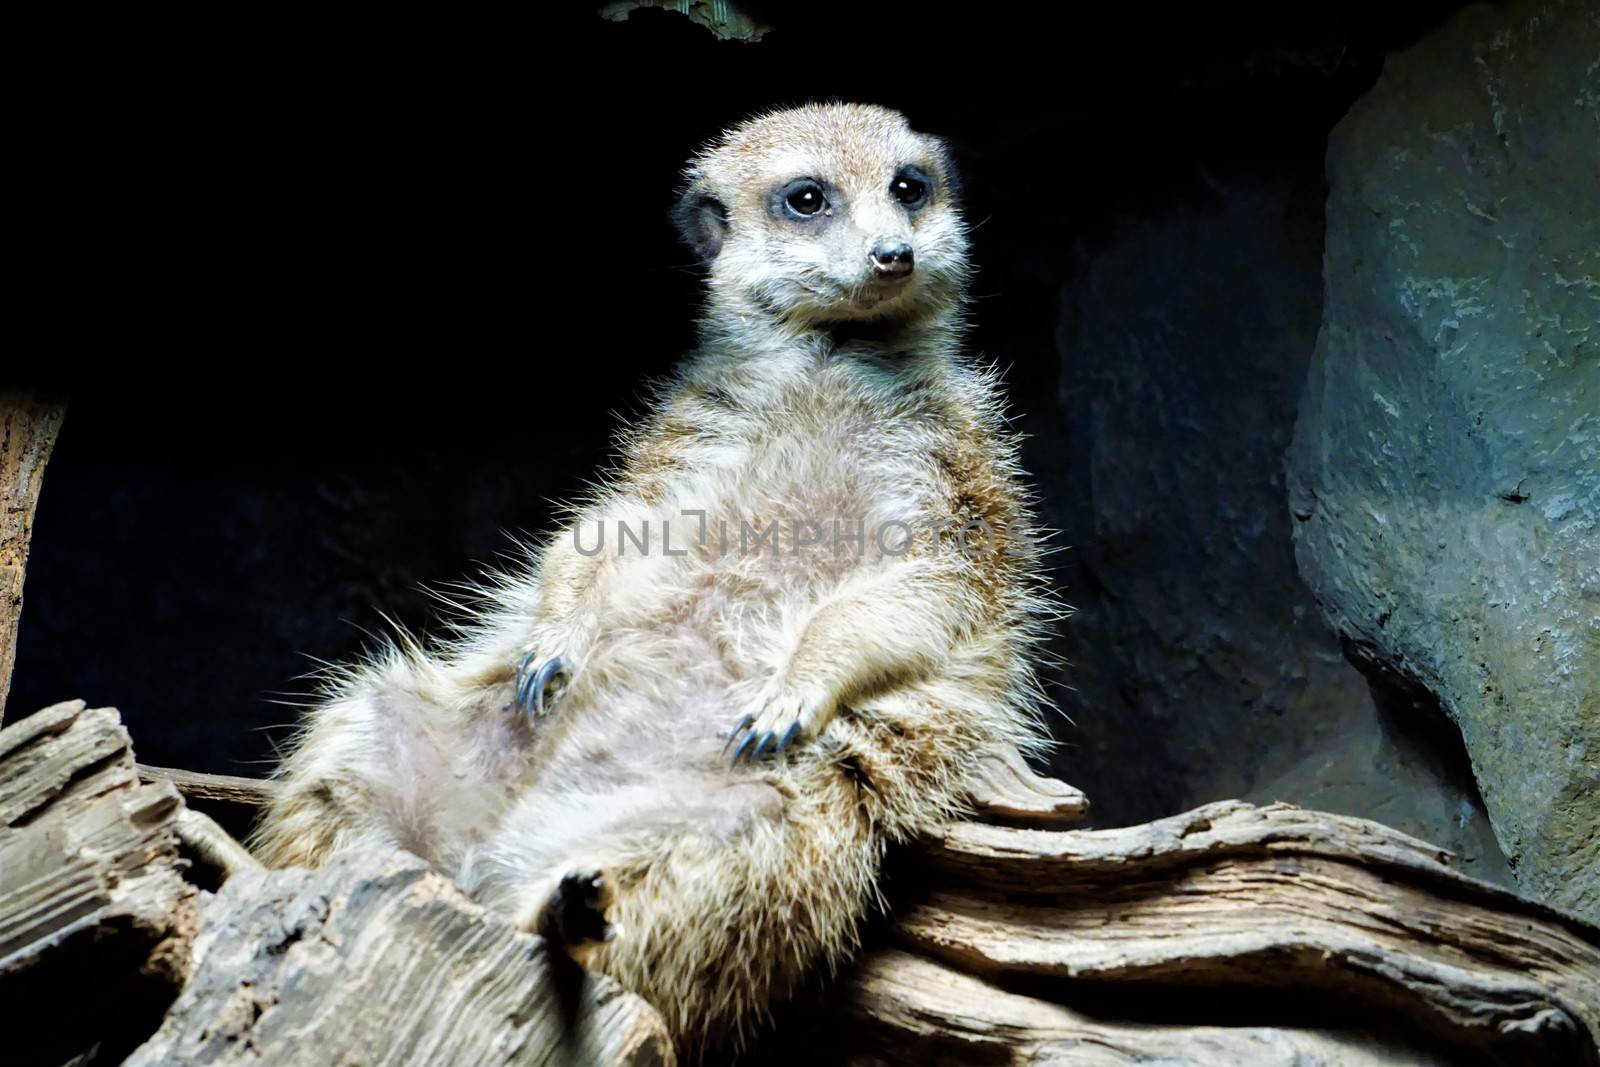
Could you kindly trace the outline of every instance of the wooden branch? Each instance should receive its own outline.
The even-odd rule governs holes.
[[[175,822],[176,829],[183,844],[192,849],[203,862],[220,871],[224,878],[243,871],[262,871],[266,869],[244,846],[208,816],[192,809],[184,808],[178,815]]]
[[[278,784],[275,780],[228,775],[211,774],[156,766],[140,763],[137,768],[140,779],[146,782],[169,782],[188,800],[208,801],[240,805],[256,809],[263,807],[277,789]]]
[[[1109,1020],[1042,999],[1008,991],[976,977],[901,951],[885,950],[866,957],[839,991],[853,1022],[851,1067],[945,1064],[1019,1065],[1060,1064],[1075,1067],[1318,1067],[1442,1067],[1457,1062],[1369,1032],[1274,1027],[1155,1024]]]
[[[986,757],[980,765],[970,793],[976,816],[981,821],[1047,828],[1076,824],[1088,813],[1088,799],[1081,791],[1061,781],[1035,774],[1015,749],[1007,751]]]
[[[1123,829],[1058,833],[967,823],[954,824],[941,835],[929,854],[949,876],[995,887],[1010,887],[1018,877],[1034,885],[1057,889],[1126,878],[1134,865],[1157,869],[1186,866],[1205,856],[1271,855],[1275,853],[1309,854],[1407,870],[1451,885],[1467,878],[1454,868],[1449,851],[1370,821],[1276,804],[1261,808],[1231,799],[1207,805],[1179,815]],[[1524,899],[1483,883],[1509,902]]]
[[[423,1065],[568,1064],[667,1065],[674,1060],[662,1019],[641,1000],[600,976],[586,976],[569,963],[571,988],[563,988],[539,938],[517,932],[511,922],[476,905],[417,858],[395,851],[345,855],[326,868],[235,873],[208,908],[196,946],[195,973],[156,1034],[127,1061],[127,1067],[159,1067],[170,1063],[319,1065],[344,1062]]]
[[[900,914],[894,932],[904,946],[962,972],[1002,981],[1054,980],[1052,997],[1069,999],[1115,986],[1126,1009],[1141,996],[1154,1005],[1172,990],[1294,993],[1411,1020],[1445,1045],[1520,1062],[1525,1056],[1572,1064],[1600,1062],[1600,931],[1577,919],[1456,872],[1443,851],[1372,822],[1278,805],[1258,808],[1232,800],[1145,825],[1121,829],[1058,833],[969,824],[954,825],[928,853],[935,887],[928,897]],[[1268,998],[1255,1022],[1270,1023],[1283,1005]],[[894,1030],[905,1004],[882,1019]]]
[[[22,608],[25,567],[32,530],[33,518],[46,464],[64,417],[64,405],[46,402],[30,394],[0,390],[0,723],[3,719],[14,665],[17,630]]]

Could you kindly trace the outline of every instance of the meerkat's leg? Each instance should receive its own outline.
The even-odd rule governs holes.
[[[350,672],[331,699],[311,711],[303,732],[279,770],[280,784],[251,839],[252,850],[269,866],[318,866],[333,852],[356,847],[404,847],[420,853],[427,851],[428,825],[438,814],[438,798],[426,795],[444,777],[457,721],[449,718],[451,701],[436,667],[415,653],[392,651],[385,659]]]
[[[795,740],[815,737],[830,723],[842,701],[885,684],[924,674],[944,658],[955,643],[985,615],[985,605],[954,560],[926,558],[908,561],[883,572],[849,582],[815,609],[785,666],[763,689],[750,712],[737,722],[728,740],[733,762],[784,752]]]
[[[528,802],[507,818],[489,869],[480,869],[477,890],[486,902],[512,909],[522,929],[541,934],[588,969],[607,974],[656,1005],[686,1048],[754,1029],[776,1001],[789,995],[820,966],[836,962],[855,946],[858,923],[870,905],[881,846],[843,774],[818,763],[789,797],[761,783],[741,783],[708,793],[709,802],[674,812],[618,811],[612,825],[566,836],[564,846],[528,849],[527,840],[552,832],[568,811]]]
[[[532,634],[520,647],[514,678],[515,705],[534,718],[542,717],[553,708],[574,671],[580,669],[586,637],[584,624],[586,609],[600,601],[605,565],[600,553],[589,555],[579,551],[575,529],[568,529],[545,546],[538,569],[536,605],[532,613]]]

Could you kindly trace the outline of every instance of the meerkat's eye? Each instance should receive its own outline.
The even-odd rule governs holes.
[[[906,208],[914,209],[923,205],[928,200],[930,184],[926,176],[918,167],[905,167],[897,174],[891,183],[890,192]]]
[[[787,191],[784,202],[790,211],[799,216],[810,217],[815,215],[826,207],[827,203],[821,188],[814,182],[803,181],[794,184]]]

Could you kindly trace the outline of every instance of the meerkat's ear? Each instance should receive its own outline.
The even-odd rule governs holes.
[[[707,264],[714,260],[720,250],[729,228],[726,206],[713,195],[702,179],[693,179],[683,190],[673,210],[673,219],[684,242]]]

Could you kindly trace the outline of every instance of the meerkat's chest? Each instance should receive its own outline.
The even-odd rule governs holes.
[[[683,614],[686,593],[699,605],[693,616],[722,610],[728,598],[740,601],[748,618],[759,614],[763,601],[813,601],[856,570],[876,568],[905,553],[908,543],[939,523],[945,495],[935,456],[946,431],[929,415],[862,397],[860,391],[824,379],[788,394],[762,412],[749,432],[721,437],[686,458],[665,492],[636,514],[635,529],[647,527],[645,544],[616,525],[613,565],[631,572],[622,601],[644,598],[674,614]]]
[[[700,506],[717,518],[718,550],[734,547],[744,559],[723,559],[724,565],[737,568],[754,561],[789,572],[792,588],[803,588],[813,579],[823,579],[896,553],[898,545],[930,521],[939,496],[928,427],[897,413],[873,412],[849,403],[828,404],[825,396],[809,406],[776,413],[762,433],[749,441],[739,461],[724,468],[706,489]]]

